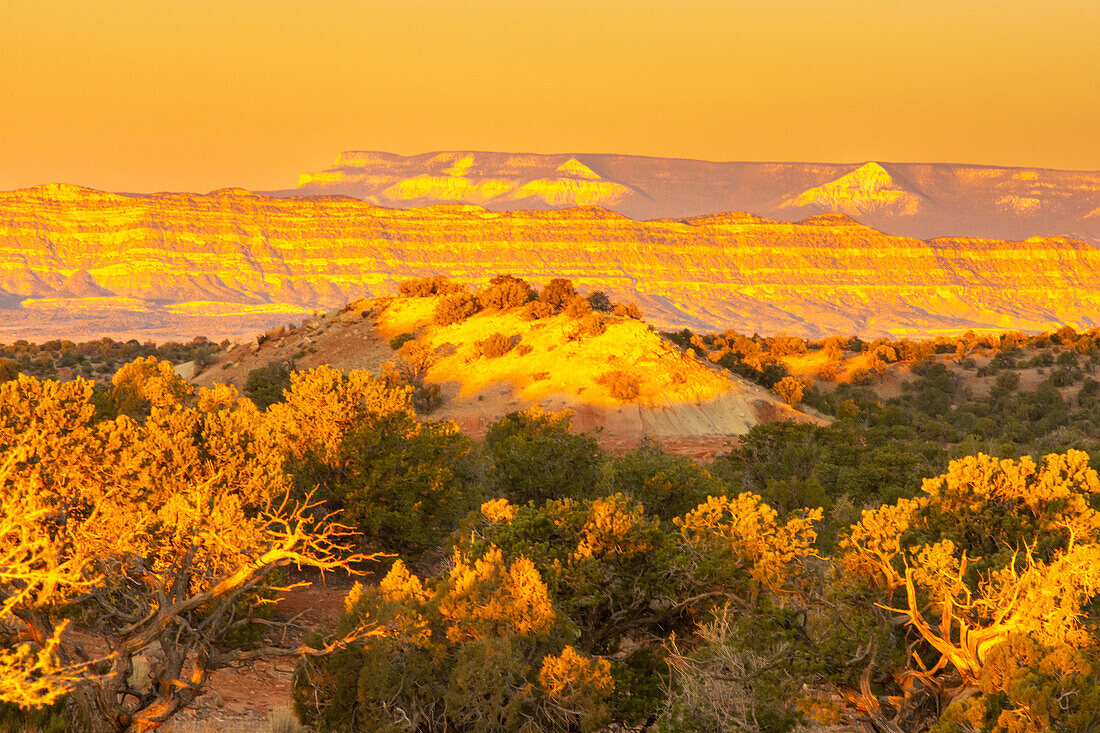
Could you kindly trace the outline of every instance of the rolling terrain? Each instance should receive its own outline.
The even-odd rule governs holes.
[[[225,382],[244,388],[251,372],[276,363],[302,370],[328,364],[342,370],[365,369],[379,375],[397,366],[409,370],[408,347],[395,350],[393,344],[410,342],[421,353],[416,362],[424,382],[441,386],[441,403],[429,413],[432,419],[451,419],[470,434],[481,436],[489,424],[509,413],[537,405],[549,411],[571,410],[576,430],[597,432],[604,446],[634,446],[643,438],[659,439],[675,450],[694,455],[701,450],[709,457],[758,423],[781,419],[820,422],[787,406],[773,393],[674,345],[640,320],[607,316],[603,333],[584,333],[578,320],[563,313],[534,320],[525,317],[521,308],[481,312],[458,323],[443,326],[432,322],[439,296],[362,300],[310,319],[297,328],[274,330],[226,352],[192,380],[203,387]],[[635,395],[618,398],[604,378],[613,371],[633,383]],[[497,333],[509,339],[506,353],[491,353],[482,345]]]
[[[1018,241],[953,237],[925,240],[884,234],[843,215],[814,216],[792,224],[747,214],[723,214],[640,222],[596,206],[549,211],[495,211],[459,203],[397,210],[339,196],[278,198],[235,189],[199,194],[123,195],[53,184],[0,195],[0,340],[110,337],[166,340],[196,336],[240,338],[361,297],[390,294],[407,278],[439,273],[477,285],[502,272],[541,284],[554,277],[568,277],[583,291],[603,290],[616,300],[635,300],[653,323],[661,327],[821,336],[832,333],[921,336],[995,329],[1050,330],[1066,323],[1083,330],[1096,325],[1100,298],[1100,250],[1083,240],[1051,235]]]

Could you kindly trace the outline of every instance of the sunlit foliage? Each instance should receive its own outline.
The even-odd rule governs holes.
[[[1087,607],[1100,592],[1100,515],[1091,506],[1091,500],[1100,490],[1100,482],[1083,452],[1070,451],[1063,455],[1048,455],[1039,466],[1029,458],[1002,461],[983,455],[952,462],[944,475],[925,481],[922,496],[866,512],[844,541],[841,562],[846,571],[864,577],[886,591],[888,604],[898,595],[898,611],[938,654],[930,668],[933,673],[949,665],[967,678],[976,679],[989,652],[1014,634],[1024,634],[1049,647],[1065,645],[1078,649],[1090,644]]]
[[[389,388],[384,381],[362,370],[346,374],[326,365],[311,370],[292,374],[285,402],[272,405],[268,410],[267,423],[276,443],[284,448],[288,456],[299,458],[311,453],[326,461],[335,460],[341,441],[363,421],[375,416],[410,410],[408,390]]]
[[[580,653],[566,642],[568,632],[551,601],[547,587],[532,563],[523,556],[506,562],[499,550],[491,549],[476,560],[456,554],[451,572],[424,582],[398,561],[377,587],[356,587],[346,600],[347,610],[338,631],[364,624],[377,624],[388,632],[338,652],[320,664],[308,662],[299,668],[295,682],[296,706],[302,718],[324,730],[419,731],[596,730],[607,718],[607,699],[613,688],[607,661]]]
[[[286,502],[287,479],[258,409],[227,386],[196,393],[177,379],[168,364],[140,360],[119,371],[114,387],[132,389],[148,406],[142,423],[126,416],[102,420],[91,403],[92,385],[82,380],[59,384],[21,377],[0,386],[0,672],[2,700],[34,708],[64,696],[71,714],[99,730],[151,730],[192,701],[202,690],[211,671],[254,654],[230,643],[235,633],[251,622],[251,615],[237,616],[239,600],[259,601],[259,592],[275,570],[290,563],[330,569],[346,566],[341,526],[315,518],[307,505]],[[136,690],[129,677],[137,656],[148,659],[156,681]],[[105,652],[90,652],[70,630],[75,624],[110,641]]]

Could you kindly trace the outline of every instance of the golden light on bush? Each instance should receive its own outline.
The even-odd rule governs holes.
[[[148,412],[141,423],[125,415],[96,422],[90,384],[79,380],[62,384],[23,378],[0,385],[0,609],[0,625],[23,641],[0,651],[0,700],[31,707],[52,702],[62,696],[87,719],[108,729],[150,730],[193,701],[202,690],[211,671],[260,654],[224,642],[247,623],[230,610],[239,602],[263,603],[260,593],[279,589],[271,574],[287,564],[335,571],[367,558],[347,551],[347,529],[316,510],[314,503],[290,501],[281,453],[271,442],[264,415],[229,387],[193,392],[177,381],[168,364],[140,360],[121,370],[113,388],[127,386],[146,399]],[[135,660],[156,643],[164,651],[152,669],[161,684],[136,702],[126,686]],[[98,655],[86,653],[77,636],[70,634],[68,618],[86,618],[87,630],[108,640],[108,649]],[[317,653],[306,647],[261,653]],[[349,636],[373,632],[361,627]]]

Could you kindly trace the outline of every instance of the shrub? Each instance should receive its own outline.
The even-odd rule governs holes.
[[[303,662],[296,673],[294,690],[296,709],[307,723],[323,731],[530,731],[576,731],[586,733],[597,730],[608,722],[607,700],[613,688],[608,661],[580,653],[566,642],[571,635],[551,602],[549,589],[530,559],[504,558],[497,548],[472,558],[456,552],[451,572],[423,582],[398,561],[377,587],[355,586],[344,602],[347,610],[337,629],[352,628],[363,621],[384,624],[388,633],[365,639],[362,644],[344,649],[318,664]]]
[[[467,293],[457,293],[443,297],[435,307],[433,322],[439,325],[452,325],[463,321],[478,312],[479,308],[477,296]]]
[[[439,360],[439,353],[428,344],[417,341],[411,341],[404,344],[400,349],[399,353],[403,360],[402,367],[408,381],[412,384],[417,384],[421,382],[429,369]]]
[[[658,446],[650,443],[645,443],[637,449],[609,459],[606,465],[603,487],[606,494],[622,493],[639,502],[650,513],[664,521],[686,513],[711,495],[720,495],[724,488],[704,469],[687,457],[667,453]]]
[[[541,300],[537,300],[527,304],[523,313],[524,320],[538,320],[556,315],[557,309],[551,304]]]
[[[830,363],[826,363],[820,367],[817,377],[826,382],[835,382],[838,377],[838,372],[837,365]]]
[[[781,399],[789,405],[794,406],[801,402],[806,386],[805,382],[801,379],[787,376],[781,379],[774,385],[774,389]]]
[[[485,438],[485,444],[493,464],[490,481],[495,493],[518,503],[530,501],[540,503],[550,499],[592,496],[598,481],[602,454],[595,439],[588,435],[571,433],[571,413],[547,413],[536,407],[524,412],[510,413],[490,426]]]
[[[579,334],[593,337],[601,335],[606,332],[607,326],[604,317],[596,313],[589,313],[580,320],[579,329]]]
[[[140,360],[114,386],[131,388],[154,405],[141,423],[128,418],[95,424],[91,385],[85,381],[41,382],[25,377],[0,385],[0,544],[5,548],[0,609],[0,700],[33,709],[58,701],[87,720],[88,730],[105,731],[154,727],[191,704],[204,688],[209,674],[242,658],[241,631],[252,624],[258,599],[278,568],[294,563],[323,570],[349,569],[340,527],[313,522],[306,507],[284,500],[288,482],[264,414],[227,385],[198,391],[190,400],[174,399],[169,367]],[[101,663],[70,663],[89,659],[80,642],[65,627],[77,618],[103,643]],[[129,685],[152,677],[157,683],[137,692]]]
[[[563,278],[554,278],[545,286],[539,296],[539,300],[552,306],[557,311],[562,310],[573,298],[577,297],[576,291],[571,281]]]
[[[1083,375],[1081,370],[1075,368],[1063,366],[1053,370],[1050,375],[1049,380],[1056,387],[1063,387],[1068,386],[1081,379]]]
[[[568,317],[575,319],[580,319],[591,313],[593,309],[588,300],[578,295],[568,300],[564,308],[564,311]]]
[[[406,343],[414,340],[415,336],[411,333],[405,332],[394,337],[390,340],[389,344],[392,350],[397,351]]]
[[[498,332],[491,335],[483,341],[477,342],[481,352],[486,358],[497,358],[503,356],[514,348],[512,339],[503,335]]]
[[[509,275],[500,275],[493,278],[488,286],[479,292],[477,296],[480,307],[484,309],[506,310],[512,308],[521,306],[535,299],[536,294],[527,282]]]
[[[13,360],[4,358],[5,359],[0,359],[0,382],[9,381],[15,379],[20,373],[17,363]]]
[[[612,311],[614,306],[606,294],[601,291],[594,291],[588,295],[587,299],[592,309],[598,312],[607,313]]]
[[[1053,366],[1055,362],[1054,356],[1050,352],[1046,351],[1031,358],[1025,365],[1032,368],[1039,367],[1046,367]]]
[[[411,402],[414,410],[421,415],[427,415],[432,413],[442,405],[443,399],[441,388],[438,384],[428,383],[422,383],[424,384],[414,385],[411,397]]]
[[[436,549],[444,537],[457,528],[459,520],[482,503],[483,495],[477,479],[480,471],[472,440],[450,423],[419,421],[403,410],[367,419],[342,440],[335,455],[326,461],[310,456],[291,465],[296,487],[303,494],[316,486],[329,510],[341,509],[341,522],[353,527],[369,545],[388,551],[399,551],[419,554]]]
[[[624,317],[636,320],[642,320],[643,316],[642,311],[633,301],[626,303],[620,303],[615,306],[613,311],[616,316]]]
[[[640,379],[636,376],[620,370],[613,370],[603,374],[596,379],[596,383],[606,387],[609,393],[614,399],[625,402],[636,399],[640,393]]]
[[[1013,634],[989,651],[977,684],[980,693],[964,697],[948,706],[931,733],[952,733],[959,730],[978,730],[1005,733],[1017,731],[1088,731],[1100,718],[1100,660],[1091,649],[1085,652],[1065,646],[1047,647],[1023,634]]]
[[[284,362],[273,362],[263,367],[250,371],[246,379],[244,390],[244,395],[250,399],[261,409],[267,409],[271,404],[284,401],[284,390],[290,389],[290,374],[292,370],[291,366]]]
[[[996,459],[983,454],[950,462],[947,473],[924,482],[922,495],[866,512],[842,542],[841,568],[852,577],[861,577],[880,588],[888,598],[903,598],[894,607],[941,658],[937,668],[949,665],[970,682],[980,678],[987,650],[1021,632],[1044,646],[1081,648],[1092,645],[1093,611],[1100,589],[1100,517],[1090,504],[1100,489],[1100,479],[1088,465],[1088,455],[1071,449],[1064,454],[1048,454],[1039,466],[1027,456],[1017,461]]]
[[[435,295],[445,295],[465,291],[465,284],[452,282],[448,278],[440,276],[431,276],[422,278],[408,280],[399,284],[398,289],[400,294],[407,297],[425,297]]]

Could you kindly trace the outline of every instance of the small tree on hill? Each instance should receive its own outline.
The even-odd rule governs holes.
[[[491,280],[489,285],[477,294],[479,304],[482,309],[506,310],[523,305],[536,298],[536,294],[527,282],[509,275],[498,275]]]
[[[557,311],[563,310],[572,298],[578,297],[575,288],[570,280],[562,278],[554,278],[544,288],[539,296],[539,300],[550,305]]]
[[[603,313],[611,312],[614,306],[608,296],[602,291],[594,291],[588,295],[587,299],[593,310]]]
[[[570,299],[565,306],[564,311],[569,318],[580,319],[592,313],[593,308],[587,299],[579,295]]]
[[[401,295],[408,297],[426,297],[434,295],[446,295],[464,291],[466,286],[462,283],[454,282],[443,276],[430,276],[428,277],[408,280],[399,284],[398,288]]]
[[[477,296],[463,292],[446,296],[440,299],[435,308],[433,321],[438,325],[450,325],[462,322],[479,311],[480,307]]]
[[[635,320],[643,320],[643,314],[641,310],[633,301],[625,303],[620,303],[615,306],[613,310],[614,315],[629,318]]]

